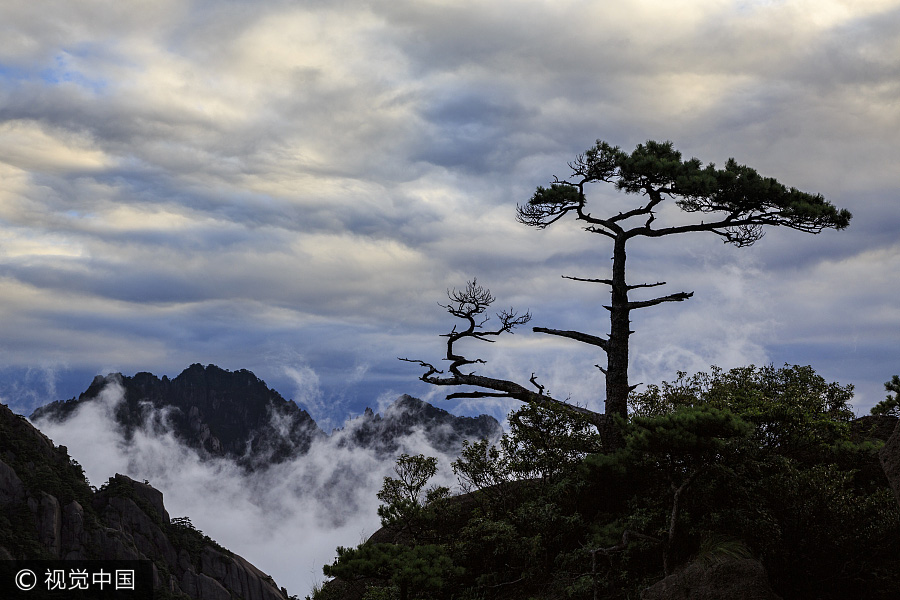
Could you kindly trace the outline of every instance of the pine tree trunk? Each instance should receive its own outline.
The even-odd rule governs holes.
[[[622,447],[623,440],[615,422],[615,416],[627,417],[627,401],[630,390],[628,377],[630,324],[630,311],[628,307],[628,289],[625,277],[625,263],[626,259],[625,240],[621,236],[615,240],[613,260],[611,304],[609,307],[611,328],[607,348],[606,390],[605,413],[606,417],[603,435],[603,446],[610,450]]]

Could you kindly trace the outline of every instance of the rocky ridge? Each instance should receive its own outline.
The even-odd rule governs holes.
[[[286,600],[289,596],[270,577],[241,557],[223,548],[194,528],[187,519],[170,520],[164,505],[162,493],[151,486],[118,474],[96,491],[89,486],[79,464],[69,456],[65,446],[56,446],[23,417],[14,414],[4,405],[0,405],[0,559],[135,560],[152,560],[156,598],[162,599],[245,600]]]
[[[81,407],[96,401],[109,391],[123,395],[115,410],[115,418],[127,438],[139,427],[172,431],[176,437],[205,456],[230,458],[247,468],[258,468],[292,459],[308,452],[313,443],[327,436],[308,413],[270,388],[248,370],[229,371],[212,365],[193,364],[173,379],[142,372],[130,377],[117,373],[95,377],[88,389],[76,398],[51,403],[35,410],[30,417],[35,423],[42,420],[65,421]],[[368,407],[364,413],[333,434],[339,436],[341,444],[369,448],[381,455],[398,451],[398,439],[420,429],[430,445],[441,452],[458,453],[464,439],[498,438],[502,432],[499,423],[491,416],[459,417],[404,394],[380,415]]]

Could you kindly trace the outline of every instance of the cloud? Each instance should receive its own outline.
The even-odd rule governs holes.
[[[305,456],[248,474],[227,459],[200,459],[196,452],[180,443],[166,426],[167,418],[165,411],[153,411],[144,426],[127,441],[114,418],[116,406],[123,401],[123,387],[114,381],[106,385],[96,401],[82,404],[66,423],[39,421],[35,425],[57,444],[62,444],[83,467],[92,484],[99,486],[117,472],[139,480],[146,480],[163,492],[167,510],[173,516],[188,516],[198,528],[224,546],[246,558],[295,594],[301,595],[322,579],[321,566],[334,560],[337,545],[352,546],[362,542],[380,527],[377,496],[385,476],[393,475],[394,456],[378,457],[373,451],[340,444],[341,435],[348,435],[356,424],[352,419],[345,424],[345,431],[315,443]],[[441,471],[432,483],[456,486],[448,464],[453,458],[433,449],[419,431],[399,440],[401,452],[439,457]]]

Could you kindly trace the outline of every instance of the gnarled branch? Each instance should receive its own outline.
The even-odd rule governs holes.
[[[446,360],[450,361],[447,375],[430,363],[421,360],[404,358],[398,360],[417,364],[427,369],[418,379],[430,384],[441,386],[469,386],[481,389],[450,393],[447,399],[472,398],[510,398],[540,406],[561,408],[581,414],[601,430],[606,416],[594,411],[552,398],[546,391],[544,386],[538,383],[536,374],[532,373],[529,381],[538,391],[533,391],[515,382],[461,371],[461,366],[486,363],[483,359],[470,359],[454,350],[454,343],[469,338],[492,342],[484,336],[497,336],[506,332],[512,333],[514,328],[531,320],[530,313],[519,314],[512,309],[500,311],[497,315],[499,328],[485,331],[484,326],[488,319],[480,317],[495,299],[488,289],[480,287],[474,279],[463,290],[447,291],[452,303],[444,306],[449,312],[467,323],[466,329],[460,330],[454,326],[450,333],[441,335],[447,338]],[[603,339],[587,336],[594,342],[606,343]]]

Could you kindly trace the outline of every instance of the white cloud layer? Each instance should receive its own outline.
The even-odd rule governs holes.
[[[334,561],[336,546],[357,546],[380,527],[376,493],[381,489],[384,476],[393,475],[394,457],[379,457],[372,451],[339,445],[340,434],[313,444],[308,454],[265,470],[247,474],[228,459],[200,460],[196,452],[180,443],[167,429],[165,412],[153,412],[146,428],[136,430],[128,442],[114,419],[115,406],[123,400],[123,387],[113,382],[105,387],[96,401],[83,404],[65,424],[39,421],[35,424],[56,443],[67,446],[69,454],[81,463],[92,485],[100,486],[118,472],[140,481],[147,480],[164,494],[165,506],[172,517],[188,516],[194,525],[219,543],[246,558],[300,598],[324,578],[321,567]],[[401,452],[439,457],[440,471],[431,484],[456,486],[449,464],[452,458],[433,448],[419,432],[399,440]],[[349,420],[344,431],[349,432],[355,424]]]

